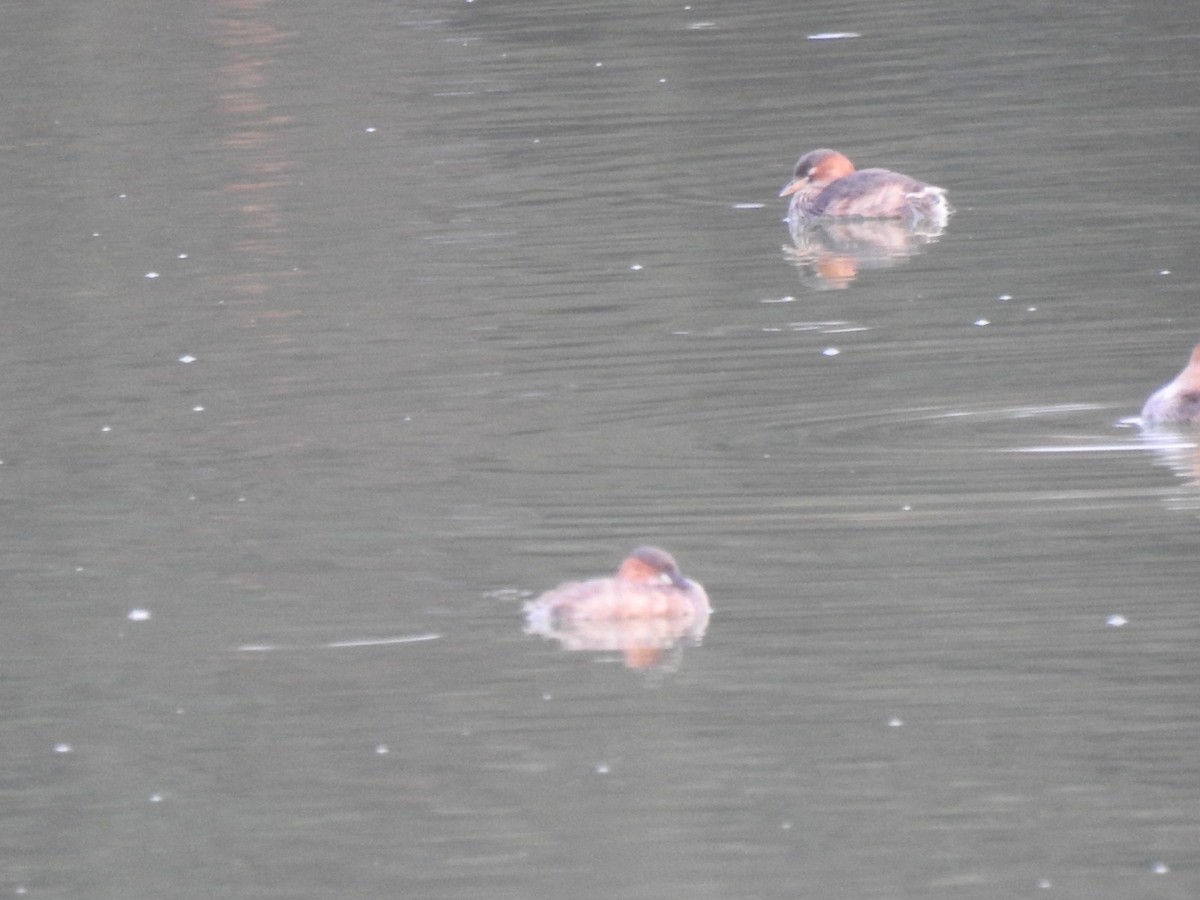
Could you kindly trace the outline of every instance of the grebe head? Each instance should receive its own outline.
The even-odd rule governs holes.
[[[635,549],[626,557],[617,573],[617,577],[623,580],[644,584],[670,584],[681,588],[690,586],[691,582],[682,575],[674,558],[664,550],[650,546],[642,546]]]
[[[820,187],[856,172],[854,164],[842,153],[829,149],[819,149],[809,152],[800,158],[795,167],[792,181],[784,187],[779,196],[783,197],[791,195],[808,186]]]

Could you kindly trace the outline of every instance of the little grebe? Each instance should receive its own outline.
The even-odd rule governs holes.
[[[1160,424],[1200,424],[1200,344],[1192,350],[1188,364],[1174,379],[1154,392],[1147,400],[1141,412],[1142,422],[1149,426]]]
[[[613,622],[633,620],[672,619],[698,623],[706,622],[711,610],[706,592],[701,585],[684,577],[671,554],[654,547],[645,546],[634,549],[622,563],[615,577],[565,583],[524,605],[530,623],[559,624],[567,622]]]
[[[811,219],[901,219],[910,225],[929,225],[939,228],[943,227],[952,211],[943,189],[890,170],[874,168],[859,171],[844,154],[830,149],[818,149],[805,154],[796,164],[793,179],[780,193],[781,198],[790,196],[789,221],[801,221]]]

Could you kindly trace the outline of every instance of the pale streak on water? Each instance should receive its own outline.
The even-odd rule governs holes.
[[[267,652],[283,650],[312,649],[355,649],[440,640],[443,636],[436,633],[423,634],[384,638],[368,638],[336,641],[305,647],[285,646],[269,644],[246,644],[235,648],[240,652]]]
[[[339,5],[261,0],[132,5],[14,4],[3,31],[6,280],[0,460],[4,558],[0,894],[49,897],[467,897],[1188,898],[1200,896],[1200,635],[1196,603],[1199,463],[1188,439],[1145,436],[1125,423],[1199,338],[1195,118],[1200,99],[1200,7],[1193,3],[645,3],[421,2]],[[566,579],[609,573],[640,542],[663,544],[708,591],[716,611],[701,645],[680,648],[668,669],[632,670],[617,652],[572,652],[522,632],[521,602]],[[957,211],[943,235],[911,246],[877,234],[878,254],[851,265],[840,237],[796,254],[776,195],[800,153],[822,145],[945,186]]]

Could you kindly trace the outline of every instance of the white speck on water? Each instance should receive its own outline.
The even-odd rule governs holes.
[[[74,752],[71,743],[61,742],[54,745],[54,752],[62,754]]]
[[[715,22],[711,21],[701,21],[699,22],[692,23],[687,27],[691,30],[696,30],[707,29],[715,27]]]
[[[102,426],[100,430],[105,433],[110,432],[112,431],[111,426],[110,426],[104,425],[106,426]]]
[[[912,506],[907,504],[906,504],[901,507],[901,510],[906,512],[911,511],[912,511]]]
[[[996,298],[1000,301],[1008,301],[1013,299],[1012,295],[1008,294],[1001,294]]]
[[[189,354],[187,354],[181,357],[180,357],[178,361],[183,364],[189,364],[196,361],[196,357]]]
[[[1049,889],[1053,886],[1049,878],[1041,878],[1037,883],[1037,887],[1040,889]]]
[[[658,78],[658,83],[662,84],[666,83],[667,79],[665,78],[660,78],[659,80]]]
[[[642,271],[644,267],[640,264],[635,263],[630,266],[630,271]]]
[[[1162,861],[1154,861],[1151,866],[1151,871],[1155,874],[1167,874],[1170,870],[1168,865]]]
[[[542,699],[545,701],[549,701],[553,699],[553,695],[548,692],[542,694]]]
[[[893,717],[889,719],[888,724],[889,727],[900,727],[904,724],[902,720],[898,717]]]
[[[1167,269],[1162,269],[1164,270],[1160,270],[1158,274],[1161,276],[1166,276],[1171,274],[1171,270]]]
[[[128,612],[127,617],[130,621],[139,622],[148,621],[151,617],[151,613],[148,609],[142,608],[134,608]]]
[[[733,208],[737,210],[755,210],[764,208],[766,204],[759,202],[742,202],[733,204]]]
[[[595,770],[596,774],[607,774],[610,772],[610,768],[608,764],[602,762],[595,765]]]
[[[979,319],[972,323],[976,326],[981,327],[986,326],[991,324],[990,320],[984,319]]]
[[[597,68],[603,67],[603,62],[597,62],[593,65]]]
[[[1128,619],[1124,616],[1119,614],[1115,614],[1108,617],[1106,624],[1110,627],[1121,627],[1128,623]]]
[[[1035,312],[1037,311],[1037,307],[1033,306],[1029,306],[1031,307],[1027,307],[1026,311],[1029,312]]]
[[[177,255],[177,259],[184,260],[189,258],[189,254],[187,253],[180,253],[178,254]]]
[[[149,802],[154,803],[160,803],[163,799],[163,794],[156,792],[150,794],[148,798]]]
[[[156,279],[160,277],[160,273],[153,271],[146,273],[144,277],[147,279]]]
[[[201,405],[197,405],[192,408],[193,413],[194,412],[202,412],[206,409]]]
[[[821,351],[823,356],[830,357],[840,355],[840,350],[836,348],[832,347],[828,347]]]
[[[795,301],[795,297],[790,295],[786,295],[780,298],[768,298],[761,301],[763,303],[789,303]]]
[[[783,820],[780,824],[780,829],[786,831],[791,830],[793,823],[789,820]]]
[[[834,40],[850,39],[861,37],[861,33],[848,32],[824,32],[807,35],[807,39],[815,41]]]
[[[391,748],[384,744],[380,744],[375,746],[375,753],[378,755],[385,755],[389,753]]]
[[[371,134],[376,133],[377,129],[373,126],[369,126],[364,129],[365,133]]]

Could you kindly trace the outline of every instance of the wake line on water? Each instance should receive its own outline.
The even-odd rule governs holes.
[[[1031,453],[1080,453],[1103,452],[1141,452],[1170,450],[1193,449],[1197,446],[1195,443],[1183,442],[1164,443],[1150,444],[1069,445],[1059,446],[1039,446],[1012,448],[1000,452]]]
[[[439,633],[426,633],[422,634],[387,638],[350,640],[331,642],[323,644],[304,646],[295,646],[264,644],[250,644],[242,645],[236,648],[236,652],[265,652],[287,650],[316,649],[339,649],[372,647],[425,642],[439,640],[444,636]]]

